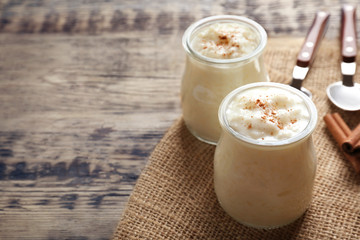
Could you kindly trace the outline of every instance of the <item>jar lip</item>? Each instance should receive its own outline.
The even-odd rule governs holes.
[[[300,141],[305,138],[312,134],[315,129],[318,120],[318,116],[316,106],[310,98],[300,91],[290,86],[281,83],[269,82],[259,82],[247,84],[236,89],[231,92],[225,97],[220,105],[218,113],[219,121],[221,126],[223,130],[228,132],[238,140],[257,146],[270,147],[283,146],[291,144]],[[228,106],[235,96],[241,92],[252,88],[256,88],[258,87],[274,87],[286,90],[298,96],[302,99],[308,110],[310,115],[310,119],[305,129],[291,137],[286,139],[272,142],[273,141],[266,142],[253,139],[245,136],[239,133],[232,128],[230,126],[226,116],[226,110]]]
[[[242,62],[246,60],[250,59],[262,53],[265,48],[267,41],[267,34],[265,30],[261,25],[254,21],[246,17],[241,16],[229,15],[216,15],[218,16],[213,16],[202,19],[192,24],[188,27],[184,33],[182,41],[183,46],[186,52],[193,55],[198,59],[205,62],[222,64],[227,63],[235,63]],[[251,27],[255,31],[256,31],[259,36],[260,41],[256,49],[252,53],[238,58],[224,59],[220,59],[212,58],[204,56],[193,50],[190,43],[190,39],[193,32],[200,27],[209,24],[219,21],[226,22],[233,22],[235,21],[244,23]]]

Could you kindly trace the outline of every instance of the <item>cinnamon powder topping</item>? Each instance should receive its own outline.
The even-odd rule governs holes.
[[[277,106],[272,103],[271,102],[266,100],[268,97],[267,95],[265,100],[256,99],[255,102],[256,106],[264,111],[262,111],[261,119],[264,121],[268,121],[274,123],[279,129],[283,129],[284,128],[284,124],[281,120],[277,115]],[[295,123],[296,121],[297,120],[292,120],[293,122],[291,123]]]
[[[249,137],[257,140],[272,141],[277,141],[289,138],[297,134],[305,129],[310,119],[310,114],[303,99],[283,89],[280,89],[276,87],[260,87],[247,90],[236,96],[229,104],[226,111],[226,114],[230,127],[236,131]]]
[[[255,50],[259,43],[259,39],[257,34],[250,27],[237,23],[215,23],[207,27],[206,27],[195,36],[191,44],[193,49],[197,51],[203,55],[212,58],[223,59],[238,58],[250,54]]]

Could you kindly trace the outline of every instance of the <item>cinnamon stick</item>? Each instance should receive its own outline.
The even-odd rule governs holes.
[[[330,132],[335,139],[339,146],[341,147],[344,142],[346,141],[347,137],[351,134],[351,130],[350,129],[338,113],[333,113],[335,114],[327,114],[324,118],[324,120]]]
[[[353,155],[359,155],[360,153],[360,124],[358,124],[358,126],[349,134],[347,138],[342,145],[342,149],[347,153]]]
[[[338,113],[333,113],[335,114],[327,114],[324,118],[325,124],[326,122],[327,127],[339,146],[340,146],[340,148],[343,152],[345,156],[351,164],[356,172],[359,173],[360,171],[360,159],[358,159],[355,155],[351,155],[343,151],[342,146],[343,144],[353,132],[350,129]]]
[[[333,117],[341,128],[347,137],[348,136],[350,135],[352,131],[351,130],[342,118],[339,113],[335,113],[334,112]]]

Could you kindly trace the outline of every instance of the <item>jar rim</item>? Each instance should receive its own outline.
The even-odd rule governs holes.
[[[250,59],[262,53],[267,43],[267,34],[264,28],[258,23],[246,17],[241,16],[229,15],[217,15],[215,16],[207,17],[200,20],[190,25],[185,31],[182,39],[182,43],[184,48],[187,53],[193,55],[199,60],[210,63],[216,63],[220,64],[229,63],[236,63],[245,61]],[[225,22],[239,22],[244,23],[251,27],[255,31],[256,31],[259,37],[259,43],[256,49],[252,53],[245,55],[241,57],[228,59],[219,59],[207,57],[203,55],[192,49],[190,41],[193,32],[197,29],[201,27],[213,23],[220,21]]]
[[[231,92],[225,97],[220,105],[218,113],[219,121],[223,131],[227,131],[229,133],[238,140],[254,145],[259,146],[268,147],[285,146],[293,143],[298,142],[312,134],[315,129],[318,120],[318,116],[316,107],[312,100],[307,96],[299,90],[287,85],[281,83],[269,82],[260,82],[254,83],[247,84],[236,89]],[[228,106],[235,96],[244,91],[250,89],[258,87],[274,87],[286,90],[296,95],[302,99],[308,110],[310,117],[310,119],[306,127],[300,132],[289,138],[277,141],[262,141],[253,139],[245,136],[236,131],[232,128],[230,126],[226,116],[226,110]]]

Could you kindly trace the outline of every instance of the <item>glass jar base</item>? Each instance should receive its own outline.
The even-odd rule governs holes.
[[[212,140],[203,138],[197,135],[195,131],[193,131],[185,122],[185,125],[188,130],[194,137],[203,142],[211,145],[215,145],[215,146],[217,145],[217,141]]]
[[[303,213],[298,217],[291,221],[290,222],[278,225],[270,226],[265,226],[250,224],[245,222],[239,221],[235,219],[234,220],[243,225],[247,227],[249,227],[261,230],[271,230],[281,228],[289,225],[292,224],[301,218],[305,213]]]
[[[263,225],[251,223],[244,221],[239,219],[234,216],[229,212],[227,210],[223,205],[221,201],[218,198],[218,202],[221,207],[225,213],[229,216],[235,221],[247,227],[248,227],[260,230],[271,230],[281,228],[289,225],[294,223],[300,219],[303,218],[306,213],[308,209],[308,207],[305,208],[300,214],[293,218],[291,219],[293,220],[283,222],[283,223],[272,225]]]
[[[297,217],[296,217],[292,220],[285,223],[280,224],[276,225],[258,225],[250,223],[244,221],[238,220],[232,216],[223,208],[221,204],[220,205],[229,216],[236,221],[241,224],[247,227],[249,227],[261,230],[269,230],[276,229],[287,226],[295,222],[304,216],[307,210],[306,208],[304,212],[303,212]]]

